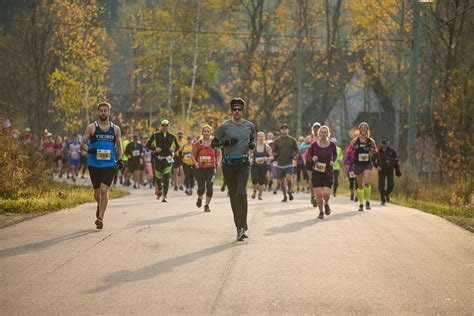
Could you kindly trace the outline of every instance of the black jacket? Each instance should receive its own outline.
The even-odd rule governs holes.
[[[388,146],[385,150],[382,146],[378,150],[377,155],[374,155],[374,159],[373,162],[375,167],[381,167],[383,172],[384,171],[388,171],[389,172],[394,170],[399,170],[399,162],[397,154],[393,148],[389,147]]]

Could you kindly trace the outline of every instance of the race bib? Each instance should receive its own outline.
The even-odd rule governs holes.
[[[354,172],[352,171],[350,171],[349,174],[349,178],[355,178],[356,177]]]
[[[132,152],[132,156],[135,157],[139,156],[140,155],[140,151],[138,150],[133,150]]]
[[[97,160],[101,160],[106,161],[111,160],[111,150],[97,149]]]
[[[257,164],[264,164],[265,162],[265,158],[263,157],[257,157],[259,158],[255,158],[256,165]]]
[[[318,172],[325,172],[326,170],[326,163],[318,162],[316,162],[314,166],[314,170]]]
[[[359,161],[362,162],[368,162],[369,160],[369,154],[367,153],[359,153]]]
[[[200,156],[200,162],[203,163],[210,163],[211,161],[211,156]]]
[[[79,159],[79,153],[75,151],[74,150],[71,154],[71,158],[74,159]]]
[[[172,156],[168,156],[167,155],[166,160],[168,163],[173,163],[174,161],[173,157]]]

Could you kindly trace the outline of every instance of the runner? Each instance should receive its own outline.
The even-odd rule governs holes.
[[[183,156],[182,158],[180,151],[175,152],[172,175],[173,173],[173,180],[174,190],[178,192],[178,187],[181,191],[184,190],[183,185],[185,178],[184,170],[182,160]],[[178,132],[178,136],[177,140],[180,147],[180,148],[186,144],[186,140],[184,138],[184,134],[182,131]]]
[[[192,157],[193,145],[193,136],[188,136],[185,144],[181,146],[179,151],[180,153],[179,157],[182,157],[182,168],[184,172],[184,179],[185,195],[192,196],[192,191],[194,187],[195,181],[195,165],[194,161]]]
[[[71,172],[69,162],[69,141],[66,135],[63,139],[63,143],[61,147],[61,158],[60,165],[59,178],[62,178],[64,171],[66,174],[68,180],[70,177]],[[75,178],[73,176],[73,182],[75,182]]]
[[[308,180],[310,187],[310,193],[311,195],[310,200],[314,208],[317,206],[316,199],[315,199],[312,181],[313,168],[314,164],[311,157],[306,156],[306,168],[308,176]],[[318,133],[321,126],[320,122],[315,122],[312,126],[312,134],[307,136],[310,138],[309,143],[311,144],[317,140],[319,139]]]
[[[72,175],[72,179],[75,183],[75,180],[78,175],[78,169],[80,162],[81,145],[78,140],[78,135],[74,133],[72,143],[69,144],[69,162],[70,170]]]
[[[153,173],[152,166],[151,151],[146,145],[148,141],[148,136],[144,135],[141,142],[144,147],[144,149],[145,157],[144,155],[145,165],[146,185],[149,185],[148,186],[150,190],[153,186]]]
[[[247,199],[246,186],[249,175],[249,168],[248,151],[255,149],[255,129],[253,123],[242,118],[245,102],[241,98],[231,99],[230,106],[232,114],[232,119],[226,121],[217,128],[213,142],[213,148],[224,146],[224,156],[222,161],[224,178],[228,187],[231,205],[233,213],[235,225],[237,229],[237,240],[242,241],[248,237],[247,232],[248,228],[247,221],[248,206]]]
[[[289,129],[287,124],[282,124],[280,127],[280,136],[275,140],[273,148],[273,153],[277,170],[277,177],[280,182],[280,186],[284,197],[282,202],[287,202],[288,200],[293,201],[293,196],[292,191],[293,187],[293,183],[292,179],[294,172],[293,160],[296,158],[299,150],[296,139],[289,135]]]
[[[273,158],[272,154],[272,150],[270,146],[265,143],[265,132],[257,132],[257,141],[256,148],[251,153],[251,176],[253,187],[252,199],[255,199],[258,191],[258,199],[262,201],[262,195],[264,188],[265,181],[267,172],[267,161]]]
[[[274,177],[275,179],[276,168],[273,167],[273,157],[270,159],[268,159],[267,164],[267,188],[268,192],[272,192],[273,181]],[[273,149],[274,137],[274,133],[270,131],[267,134],[267,139],[266,144],[270,146],[271,149]]]
[[[310,146],[309,142],[306,141],[310,139],[303,136],[298,137],[298,143],[299,151],[296,162],[297,162],[296,170],[297,178],[297,192],[300,192],[300,183],[301,185],[301,192],[305,193],[305,189],[309,188],[308,181],[308,177],[305,165],[305,158],[307,151]]]
[[[61,175],[62,163],[61,165],[62,159],[62,154],[63,144],[61,136],[57,135],[55,138],[53,147],[54,155],[54,170],[59,174],[57,175]]]
[[[382,138],[381,143],[382,144],[378,151],[377,155],[374,158],[374,164],[377,168],[378,172],[378,183],[381,201],[381,205],[385,205],[385,202],[390,202],[390,194],[393,190],[394,186],[393,174],[395,169],[396,177],[400,177],[401,175],[398,157],[396,152],[393,148],[389,146],[389,142],[388,138]],[[385,189],[385,182],[387,182],[387,185]]]
[[[358,200],[357,191],[358,187],[355,174],[354,171],[354,160],[355,154],[356,153],[352,152],[351,153],[347,152],[344,160],[344,164],[346,164],[348,168],[347,174],[349,182],[350,192],[351,190],[350,200],[353,201],[357,202]]]
[[[133,188],[135,189],[140,188],[140,177],[139,179],[140,168],[144,154],[143,146],[138,141],[138,135],[133,135],[132,141],[126,146],[125,151],[125,155],[128,159],[128,171],[133,178]]]
[[[129,135],[126,135],[123,140],[122,144],[123,156],[122,158],[124,163],[124,167],[120,172],[120,184],[122,184],[125,186],[129,186],[131,185],[130,180],[130,175],[128,165],[128,157],[125,153],[126,148],[130,142],[129,137]]]
[[[212,129],[209,125],[204,125],[201,131],[201,138],[195,142],[192,151],[192,157],[196,170],[195,172],[198,185],[198,192],[197,190],[198,197],[196,205],[199,209],[201,207],[204,194],[206,192],[206,199],[204,209],[205,212],[210,212],[210,208],[209,205],[213,195],[213,186],[215,178],[216,169],[221,161],[221,153],[220,149],[213,149],[211,137]]]
[[[333,175],[334,181],[333,192],[333,196],[336,197],[336,194],[339,182],[340,164],[340,162],[344,159],[341,147],[337,146],[337,140],[334,136],[329,140],[336,145],[337,153],[337,158],[334,163],[333,168]]]
[[[318,135],[319,139],[314,142],[308,150],[308,157],[310,157],[314,163],[312,179],[314,194],[320,212],[318,218],[323,219],[324,215],[328,216],[332,213],[328,203],[331,195],[331,187],[333,183],[333,165],[337,158],[337,152],[336,145],[328,140],[330,133],[329,127],[323,126],[319,128]],[[323,209],[323,203],[324,205],[324,212]]]
[[[358,185],[359,211],[364,211],[364,197],[365,199],[365,209],[370,211],[371,207],[370,203],[371,191],[370,179],[372,167],[371,158],[370,156],[377,152],[375,141],[370,136],[369,125],[365,122],[359,123],[357,135],[352,141],[348,149],[348,154],[355,152],[354,161],[354,171]]]
[[[157,200],[162,196],[162,202],[167,202],[167,195],[169,188],[169,183],[173,160],[173,155],[176,150],[179,150],[179,145],[175,136],[168,132],[169,122],[166,118],[161,121],[161,126],[159,131],[152,134],[146,145],[153,151],[152,160],[153,158],[153,166],[155,178],[155,193]]]
[[[100,102],[97,107],[99,120],[87,126],[81,144],[81,150],[89,152],[88,163],[90,176],[94,191],[94,196],[97,202],[96,220],[95,223],[97,229],[103,229],[103,221],[108,201],[108,191],[114,177],[117,168],[123,168],[122,154],[121,131],[119,127],[113,123],[109,121],[111,110],[111,105],[106,102]]]

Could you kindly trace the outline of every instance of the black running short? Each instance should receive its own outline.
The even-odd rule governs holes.
[[[370,163],[354,164],[354,172],[357,176],[358,175],[362,174],[364,170],[372,170],[372,167],[373,169],[372,163],[368,162]]]
[[[111,186],[112,182],[116,172],[116,167],[110,167],[100,168],[89,166],[88,167],[92,184],[94,189],[99,189],[101,185],[102,184],[103,184],[109,187]]]
[[[266,178],[267,169],[266,166],[258,166],[252,165],[251,168],[251,180],[253,185],[264,185]]]
[[[325,172],[321,172],[313,171],[312,176],[312,181],[313,187],[326,187],[331,188],[333,184],[333,174],[330,174]]]

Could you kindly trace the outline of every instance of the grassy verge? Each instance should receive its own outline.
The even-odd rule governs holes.
[[[44,188],[40,191],[31,191],[25,192],[14,198],[0,198],[0,214],[12,213],[17,214],[47,213],[89,202],[94,202],[94,198],[90,187],[70,185],[65,183],[52,183],[46,188]],[[110,192],[110,198],[116,198],[128,195],[127,191],[112,189]]]

